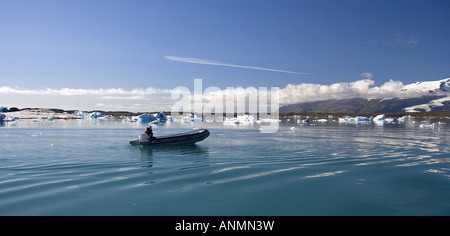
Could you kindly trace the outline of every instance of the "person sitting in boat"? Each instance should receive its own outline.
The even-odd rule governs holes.
[[[153,135],[152,127],[150,126],[148,126],[145,131],[145,133],[146,133],[148,137],[147,139],[150,140],[154,140],[155,138]]]

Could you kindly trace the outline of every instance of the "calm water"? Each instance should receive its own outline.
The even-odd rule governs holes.
[[[106,121],[93,123],[89,121],[56,121],[39,122],[21,121],[0,127],[0,215],[450,215],[450,125],[438,125],[433,130],[419,129],[419,122],[384,126],[325,123],[302,127],[283,121],[278,132],[271,134],[261,134],[257,127],[228,127],[216,124],[184,125],[176,124],[154,127],[155,135],[178,133],[206,126],[212,133],[209,138],[195,145],[187,146],[148,148],[129,145],[128,141],[136,138],[144,129],[145,125]]]

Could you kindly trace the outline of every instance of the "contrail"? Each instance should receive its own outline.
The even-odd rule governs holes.
[[[305,75],[310,73],[297,72],[284,70],[275,69],[259,67],[230,64],[219,62],[209,60],[194,58],[189,58],[170,56],[164,56],[164,58],[169,60],[174,61],[189,63],[200,64],[206,65],[225,66],[232,67],[249,69],[260,70],[278,72],[294,74],[300,74]]]

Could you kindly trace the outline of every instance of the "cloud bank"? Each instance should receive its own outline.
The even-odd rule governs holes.
[[[164,56],[164,58],[173,61],[189,63],[200,64],[207,65],[222,66],[240,68],[258,70],[268,71],[285,73],[296,74],[306,75],[311,73],[297,72],[284,70],[267,68],[260,67],[248,66],[238,65],[225,63],[208,60],[195,58],[176,57],[174,56]]]
[[[161,89],[150,87],[144,89],[140,88],[128,90],[120,88],[101,89],[74,89],[70,88],[54,89],[50,88],[42,89],[33,89],[13,88],[3,85],[0,89],[0,104],[4,106],[14,106],[23,108],[28,107],[58,108],[67,109],[93,110],[98,109],[111,110],[142,111],[151,110],[170,109],[172,102],[170,99],[170,95],[173,90],[169,89]]]
[[[416,91],[405,91],[401,89],[405,86],[402,82],[390,80],[391,81],[386,82],[380,86],[374,86],[375,82],[370,79],[364,79],[353,82],[345,82],[328,85],[312,84],[306,83],[295,85],[290,84],[280,90],[280,102],[284,105],[333,99],[343,99],[358,98],[375,99],[404,98],[417,97],[419,96],[426,95],[422,92]]]
[[[68,88],[58,89],[50,89],[50,88],[38,90],[14,88],[4,86],[0,88],[0,105],[6,106],[29,107],[53,107],[67,109],[82,109],[91,110],[96,109],[113,110],[146,111],[171,110],[171,107],[178,101],[170,99],[172,92],[176,92],[179,88],[173,89],[160,89],[151,87],[143,89],[136,89],[126,90],[121,88],[105,89],[72,89]],[[370,99],[407,98],[423,96],[428,94],[428,91],[405,89],[403,82],[390,80],[379,86],[375,86],[375,82],[371,78],[373,74],[367,73],[361,75],[364,79],[352,82],[344,82],[325,85],[308,83],[294,84],[289,84],[285,87],[279,90],[280,94],[279,101],[281,106],[284,105],[333,99],[365,98]],[[217,88],[213,91],[203,88],[203,103],[207,103],[222,98],[219,96],[247,96],[258,92],[258,87],[241,88],[239,87],[230,91],[228,90]]]

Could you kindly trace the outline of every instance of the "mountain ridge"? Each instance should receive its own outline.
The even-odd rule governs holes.
[[[411,97],[401,98],[402,97],[384,99],[380,98],[376,98],[372,99],[359,97],[347,99],[332,99],[317,101],[291,104],[280,107],[279,113],[303,113],[307,112],[320,113],[384,113],[388,112],[392,113],[403,112],[421,112],[444,111],[450,111],[450,78],[441,80],[431,81],[417,82],[403,86],[401,91],[416,95],[415,97]]]

